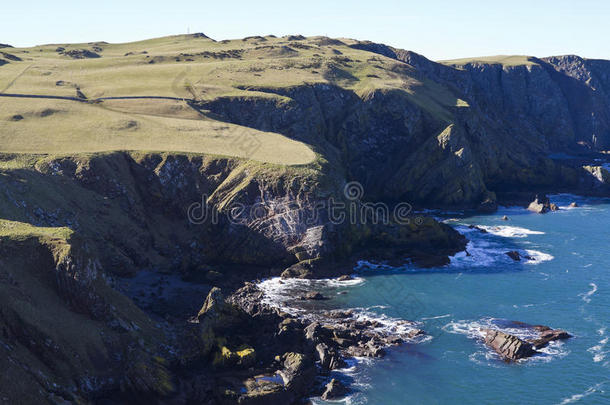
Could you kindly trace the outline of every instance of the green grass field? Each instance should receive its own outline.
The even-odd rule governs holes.
[[[204,100],[211,100],[221,97],[264,97],[287,101],[286,97],[267,92],[253,91],[247,88],[277,88],[316,83],[331,83],[353,91],[364,99],[374,91],[403,91],[409,99],[440,119],[451,120],[450,108],[469,106],[444,87],[419,79],[411,66],[377,54],[351,48],[356,41],[348,39],[335,40],[323,37],[293,38],[258,37],[218,42],[197,34],[166,37],[124,44],[91,43],[42,45],[30,48],[5,48],[7,52],[21,59],[0,66],[0,93],[78,97],[90,100],[106,97],[169,97]],[[192,109],[184,101],[144,99],[109,100],[93,103],[47,99],[4,98],[0,99],[0,152],[53,154],[133,150],[203,153],[244,158],[277,164],[300,165],[312,162],[316,155],[308,145],[289,139],[281,134],[267,133],[214,120]],[[69,54],[78,50],[93,52],[100,57],[73,58]],[[260,146],[254,150],[242,146],[249,140]]]

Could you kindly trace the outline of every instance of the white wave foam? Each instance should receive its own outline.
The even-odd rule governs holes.
[[[530,235],[541,235],[545,234],[544,232],[532,230],[525,228],[513,226],[489,226],[479,225],[479,228],[483,229],[489,233],[497,236],[506,237],[524,238]]]
[[[418,322],[408,321],[390,317],[384,314],[380,314],[370,311],[371,308],[354,308],[350,309],[354,312],[353,319],[364,322],[367,321],[379,324],[380,325],[372,329],[376,331],[388,335],[397,335],[404,339],[413,342],[422,343],[432,339],[430,335],[425,335],[414,338],[409,337],[410,333],[417,329]]]
[[[307,279],[284,279],[277,277],[264,280],[257,285],[263,291],[264,295],[262,302],[266,304],[280,309],[292,315],[304,312],[304,310],[293,305],[289,305],[289,302],[298,299],[298,297],[309,291],[351,287],[361,284],[365,282],[364,278],[352,276],[352,279],[348,280],[340,281],[336,279],[317,279],[313,280]]]
[[[559,405],[565,405],[567,404],[576,402],[598,391],[601,387],[607,383],[607,381],[596,384],[596,385],[593,386],[586,389],[583,393],[579,394],[572,395],[572,396],[563,400]]]
[[[591,298],[590,297],[596,293],[598,289],[597,285],[594,283],[590,283],[589,285],[591,288],[591,290],[585,293],[582,293],[578,295],[582,298],[583,302],[584,300],[586,303],[590,303],[591,302]]]
[[[457,268],[464,267],[482,267],[489,266],[502,259],[509,259],[504,253],[508,250],[506,249],[498,248],[486,241],[482,240],[472,241],[471,239],[468,243],[465,251],[459,252],[455,255],[450,257],[450,265]]]
[[[526,255],[532,258],[534,260],[529,260],[529,259],[524,263],[528,264],[538,264],[547,261],[553,260],[555,258],[552,255],[545,253],[539,251],[526,249],[525,251]]]
[[[486,267],[503,262],[512,264],[513,260],[505,254],[511,249],[499,247],[486,241],[478,240],[475,242],[471,241],[468,243],[465,251],[459,252],[455,255],[450,257],[450,266],[458,268],[467,267]],[[529,249],[517,250],[524,259],[520,262],[526,264],[536,265],[548,261],[553,260],[554,256],[540,251]]]
[[[438,316],[430,317],[426,317],[420,319],[422,320],[432,320],[446,318],[451,316],[451,314],[447,314]]]
[[[610,351],[605,349],[607,345],[610,340],[608,337],[604,337],[606,328],[605,327],[598,330],[598,334],[603,337],[598,343],[598,344],[586,350],[593,355],[593,362],[597,363],[598,362],[604,361],[606,357],[610,352]]]
[[[505,254],[515,248],[504,246],[500,240],[495,240],[488,235],[464,225],[459,225],[454,228],[462,234],[476,232],[476,235],[467,235],[470,239],[465,250],[450,257],[450,266],[458,268],[469,267],[487,267],[499,263],[513,263],[514,261]],[[528,256],[532,258],[520,261],[526,264],[537,264],[555,259],[552,255],[535,250],[527,249],[525,250],[518,250],[521,256]],[[538,234],[538,231],[532,231],[524,228],[512,227],[496,227],[498,232],[507,235],[513,235]]]

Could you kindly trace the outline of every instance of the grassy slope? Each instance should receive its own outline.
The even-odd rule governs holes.
[[[79,311],[69,308],[56,277],[56,265],[69,256],[74,257],[73,231],[66,227],[36,227],[29,224],[15,221],[0,220],[0,327],[6,332],[0,341],[0,365],[4,371],[0,377],[0,385],[9,403],[55,403],[40,387],[45,387],[48,391],[66,394],[61,387],[73,384],[75,378],[116,376],[117,371],[109,368],[115,351],[121,351],[130,339],[136,340],[143,337],[142,344],[154,349],[154,341],[161,337],[150,320],[128,299],[107,286],[99,276],[88,289],[114,305],[112,317],[138,325],[138,329],[125,334],[114,329],[105,321],[92,319],[83,308]]]
[[[284,102],[288,99],[274,94],[247,90],[248,87],[283,87],[314,83],[332,83],[351,90],[364,97],[376,90],[402,90],[416,103],[441,119],[450,120],[452,116],[446,107],[467,106],[448,90],[432,83],[419,80],[412,67],[388,58],[348,47],[353,40],[329,40],[318,36],[298,41],[271,37],[217,42],[197,36],[180,35],[124,44],[56,44],[9,51],[23,60],[0,66],[0,91],[6,93],[39,94],[76,97],[78,88],[88,99],[123,96],[158,96],[208,100],[223,96],[240,97],[272,97]],[[203,153],[250,158],[260,161],[283,164],[305,164],[314,160],[315,155],[307,145],[290,140],[283,136],[219,122],[193,110],[180,101],[164,100],[115,100],[92,104],[65,101],[3,98],[0,102],[0,152],[37,153],[70,153],[121,150],[152,150]],[[101,58],[73,59],[56,51],[59,46],[68,50],[79,49],[96,50]],[[252,154],[239,140],[244,139],[257,139],[261,146]],[[11,120],[16,114],[24,118],[19,121]]]

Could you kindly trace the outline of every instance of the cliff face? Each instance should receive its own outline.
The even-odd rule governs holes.
[[[589,61],[574,57],[562,57],[542,59],[530,58],[516,64],[473,62],[452,66],[433,62],[417,54],[371,43],[356,43],[352,47],[383,55],[406,63],[395,67],[397,77],[413,78],[438,91],[435,102],[447,91],[459,101],[453,106],[445,103],[440,110],[403,90],[375,90],[363,96],[336,85],[308,85],[286,88],[248,88],[248,90],[278,94],[290,100],[281,102],[245,97],[227,97],[200,104],[200,108],[216,113],[229,122],[281,133],[311,145],[335,166],[343,170],[347,179],[362,182],[370,199],[401,200],[424,206],[476,206],[487,199],[494,199],[494,191],[543,189],[579,187],[584,174],[582,170],[566,167],[548,158],[551,153],[605,149],[610,141],[610,122],[607,117],[610,106],[606,92],[610,65],[604,61]]]
[[[17,168],[3,170],[0,179],[3,194],[2,217],[39,226],[67,226],[89,241],[106,269],[118,275],[132,275],[141,268],[169,268],[185,274],[195,272],[202,264],[243,265],[265,268],[275,267],[281,269],[302,260],[326,258],[346,259],[375,236],[375,228],[387,227],[386,231],[397,224],[374,224],[372,220],[364,221],[359,217],[369,215],[358,207],[353,212],[359,218],[349,221],[348,202],[344,193],[345,180],[321,163],[303,167],[284,167],[226,158],[168,154],[113,153],[96,155],[83,155],[60,158],[34,157],[24,164],[6,156]],[[456,240],[443,245],[450,251],[460,249],[462,242],[455,232],[448,227],[436,225],[433,220],[425,220],[418,226],[423,229],[429,227]],[[391,244],[404,251],[410,246],[421,246],[421,242],[406,236],[396,236]],[[333,221],[329,212],[331,202],[344,205],[341,213],[346,219]]]

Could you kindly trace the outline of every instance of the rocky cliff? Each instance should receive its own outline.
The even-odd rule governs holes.
[[[162,95],[131,100],[86,99],[97,83],[52,82],[52,89],[78,89],[78,100],[63,95],[61,107],[22,112],[24,105],[12,100],[0,109],[0,139],[7,140],[0,155],[0,362],[9,372],[0,378],[3,398],[12,403],[163,402],[261,403],[270,393],[285,403],[307,394],[312,378],[314,349],[302,341],[305,327],[300,320],[238,297],[224,301],[216,288],[200,308],[213,284],[232,292],[245,281],[276,275],[307,277],[338,275],[357,258],[377,258],[437,267],[465,246],[466,240],[449,226],[413,212],[412,208],[477,208],[491,211],[506,194],[527,195],[546,190],[608,194],[608,176],[605,166],[583,164],[610,145],[610,62],[588,60],[572,56],[546,58],[506,57],[436,63],[414,53],[368,42],[298,37],[259,37],[217,43],[201,36],[172,38],[169,44],[192,41],[210,51],[150,56],[145,49],[126,53],[102,42],[95,45],[103,60],[113,54],[140,69],[172,68],[184,61],[202,63],[201,75],[212,82],[171,87],[181,97]],[[103,152],[26,153],[19,141],[34,130],[51,137],[65,128],[41,120],[68,121],[68,135],[84,131],[78,142],[101,142]],[[152,150],[124,151],[103,137],[130,142],[151,124],[167,118],[173,127],[151,127]],[[264,144],[267,156],[236,152],[229,129],[245,132]],[[192,144],[163,142],[174,136],[195,143],[209,134],[210,145],[230,154],[175,151]],[[121,120],[93,136],[68,118],[72,115],[99,119],[89,126],[99,127],[118,117],[100,111],[118,111]],[[294,159],[282,165],[267,155],[314,150],[315,159]],[[283,383],[252,378],[260,371],[278,370]],[[38,53],[11,49],[11,55],[66,54],[44,48]],[[243,295],[260,297],[261,292],[249,285]],[[208,59],[225,66],[206,71]],[[9,97],[48,97],[29,94],[2,95]],[[233,388],[218,391],[221,379]],[[557,159],[561,155],[580,154],[579,158]],[[245,400],[234,388],[247,389]],[[73,146],[60,137],[60,147]],[[13,59],[2,68],[23,62]]]

